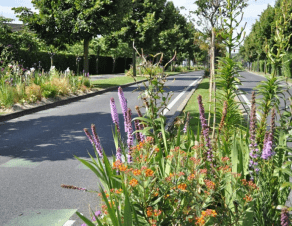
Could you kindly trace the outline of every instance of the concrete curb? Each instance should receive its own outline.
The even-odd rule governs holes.
[[[52,103],[46,104],[28,109],[22,110],[12,113],[0,116],[0,122],[2,122],[20,117],[26,115],[38,112],[44,110],[67,104],[74,102],[91,97],[102,94],[108,92],[118,89],[119,86],[114,86],[109,88],[108,88],[91,93],[75,97],[73,97],[58,101]],[[141,83],[147,81],[147,79],[136,82],[129,83],[122,85],[120,85],[122,88]],[[189,72],[182,72],[184,73],[179,73],[166,76],[168,77],[181,74],[185,74]]]
[[[173,129],[175,119],[179,116],[186,106],[189,100],[190,99],[197,88],[199,84],[200,84],[204,77],[203,74],[201,77],[195,85],[191,91],[182,102],[179,107],[178,107],[176,112],[167,122],[166,127],[165,125],[165,130],[169,131]]]

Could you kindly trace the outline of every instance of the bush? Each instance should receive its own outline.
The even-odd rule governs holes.
[[[26,100],[31,103],[34,102],[38,101],[36,100],[41,100],[42,95],[41,88],[40,86],[33,83],[31,84],[30,85],[26,87],[25,91],[26,95]]]
[[[58,95],[65,96],[63,95],[68,95],[70,91],[70,87],[71,89],[69,82],[67,78],[59,78],[56,77],[52,78],[52,79],[50,83],[51,85],[56,87],[58,92]]]
[[[42,88],[42,96],[44,96],[46,98],[55,98],[57,96],[58,92],[58,88],[55,86],[49,83],[46,83],[41,86]]]
[[[3,107],[8,108],[12,107],[15,102],[18,98],[17,92],[15,92],[15,88],[10,86],[2,86],[0,90],[0,107]]]

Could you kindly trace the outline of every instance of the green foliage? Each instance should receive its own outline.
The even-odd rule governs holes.
[[[292,56],[292,52],[288,52],[283,58],[283,63],[281,69],[283,76],[287,78],[292,78],[292,60],[291,62]]]
[[[222,111],[226,111],[224,122],[225,126],[223,131],[224,137],[224,142],[228,143],[232,137],[234,131],[241,123],[240,119],[239,104],[235,99],[237,95],[238,90],[237,86],[241,84],[239,79],[240,75],[239,76],[238,70],[240,67],[238,63],[228,57],[219,58],[218,62],[219,68],[217,71],[217,78],[220,78],[217,82],[219,87],[222,92],[218,92],[216,97],[219,101],[218,102],[219,109],[224,109],[223,103],[226,102],[226,108]],[[222,119],[222,114],[220,111],[220,115]]]

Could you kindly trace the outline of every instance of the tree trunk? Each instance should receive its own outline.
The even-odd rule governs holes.
[[[136,73],[136,52],[134,48],[133,49],[132,63],[133,69],[133,75],[135,78],[137,74]]]
[[[100,49],[100,47],[98,47],[96,58],[96,72],[98,75],[99,71],[99,64],[98,66],[99,61]]]
[[[90,39],[89,38],[85,38],[84,41],[84,72],[86,75],[89,71],[89,61],[88,57],[89,51],[89,43]]]
[[[188,58],[188,64],[189,62],[188,69],[189,71],[190,69],[190,63],[191,65],[190,55]]]
[[[212,27],[212,37],[211,41],[210,58],[210,71],[209,88],[209,104],[210,102],[209,109],[208,122],[208,126],[210,126],[211,116],[211,111],[212,95],[213,89],[214,71],[215,67],[214,65],[215,61],[214,58],[215,52],[214,54],[215,48],[214,50],[215,42],[215,34],[214,27]]]
[[[113,58],[113,62],[112,75],[114,73],[116,61],[116,58],[113,57],[112,60]]]

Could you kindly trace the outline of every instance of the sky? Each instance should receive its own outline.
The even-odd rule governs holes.
[[[242,27],[246,21],[247,23],[246,28],[245,30],[247,35],[250,31],[253,23],[255,23],[256,19],[258,19],[260,14],[267,8],[268,4],[269,4],[274,7],[275,1],[276,0],[249,0],[248,2],[249,6],[244,10],[244,17],[242,23]],[[24,6],[29,8],[33,8],[31,2],[31,0],[0,0],[0,15],[6,17],[11,18],[15,20],[14,23],[21,23],[16,16],[11,8],[14,7]],[[183,6],[188,10],[195,10],[196,8],[194,4],[195,0],[172,0],[175,6],[179,7]]]

